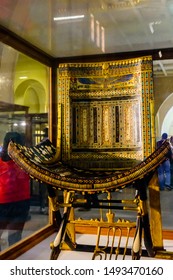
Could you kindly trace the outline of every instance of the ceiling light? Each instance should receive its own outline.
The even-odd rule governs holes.
[[[155,30],[154,29],[154,25],[160,25],[161,23],[161,21],[157,21],[155,22],[150,22],[149,25],[150,32],[153,34]]]
[[[20,76],[19,79],[27,79],[29,77],[25,76]]]
[[[149,25],[150,32],[153,34],[154,32],[154,27],[153,29],[154,22],[150,22]]]
[[[58,17],[54,17],[54,21],[59,21],[68,20],[81,19],[85,17],[84,15],[78,15],[74,16],[70,16]]]
[[[24,121],[22,121],[21,124],[21,126],[26,126],[26,122]]]

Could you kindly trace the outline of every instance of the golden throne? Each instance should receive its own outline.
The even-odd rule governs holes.
[[[129,251],[132,255],[132,259],[140,259],[140,255],[144,253],[141,246],[143,239],[148,256],[173,259],[173,252],[165,252],[163,244],[159,189],[157,177],[157,166],[164,161],[170,149],[169,143],[165,142],[159,149],[155,150],[152,71],[152,57],[147,57],[133,59],[107,62],[75,64],[60,64],[58,72],[58,131],[56,148],[48,139],[34,147],[29,148],[10,143],[9,148],[9,153],[13,160],[33,178],[47,183],[51,207],[54,212],[57,235],[51,246],[51,259],[57,259],[61,250],[66,249],[76,250],[79,246],[76,242],[76,226],[96,227],[97,231],[97,239],[92,258],[108,259],[117,258],[121,255],[124,260]],[[84,220],[75,218],[75,209],[80,207],[101,209],[100,219],[95,220]],[[135,192],[133,199],[114,199],[113,194],[122,189],[133,187]],[[119,218],[116,222],[114,216],[117,210],[136,212],[136,221],[131,221]],[[99,243],[103,232],[108,237],[104,246]],[[64,199],[60,201],[56,190],[63,191]],[[106,193],[106,199],[96,198],[101,193]],[[107,209],[106,220],[102,217],[103,209]],[[129,250],[129,237],[134,238]],[[125,236],[125,242],[122,248],[121,241]],[[83,195],[81,199],[78,194]]]

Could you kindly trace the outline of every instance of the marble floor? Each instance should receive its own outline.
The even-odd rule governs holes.
[[[49,260],[50,258],[51,251],[50,246],[50,244],[54,239],[56,235],[55,233],[48,238],[37,245],[17,258],[17,260]],[[62,250],[59,256],[58,260],[92,260],[93,253],[92,252],[80,251]],[[88,244],[94,246],[96,243],[96,235],[88,234],[77,234],[76,237],[77,244],[84,245]],[[164,246],[165,250],[173,252],[173,240],[164,240]],[[154,260],[154,258],[147,257],[142,255],[141,260]],[[105,244],[105,238],[107,237],[102,237],[101,245]],[[131,256],[127,255],[125,259],[126,260],[131,260]],[[132,244],[132,239],[131,237],[129,241],[129,245]],[[118,258],[120,261],[122,258],[121,254]],[[144,245],[143,248],[144,250]]]
[[[173,190],[171,191],[165,191],[161,192],[161,204],[162,218],[163,228],[173,230]],[[51,251],[50,248],[50,244],[54,239],[56,234],[54,234],[33,248],[29,251],[19,257],[18,259],[50,259],[50,255]],[[62,250],[58,259],[63,260],[68,260],[72,259],[77,260],[91,260],[93,253],[91,252],[78,251]],[[100,217],[100,209],[91,209],[88,211],[80,211],[80,209],[75,209],[75,217],[85,219],[96,219]],[[87,244],[95,246],[96,242],[96,235],[90,234],[77,234],[76,237],[77,244]],[[123,192],[116,192],[116,199],[121,199],[125,197],[127,199],[131,199],[134,195],[134,189],[124,189]],[[173,235],[171,240],[163,240],[164,245],[164,249],[168,251],[173,251]],[[136,220],[136,214],[133,212],[123,212],[124,216],[124,219]],[[122,211],[117,210],[116,213],[116,219],[120,216],[122,217]],[[153,259],[144,256],[140,259]],[[105,244],[105,238],[107,237],[102,237],[103,244]],[[127,256],[126,255],[126,259],[131,259],[131,255]],[[106,210],[102,214],[104,219],[104,215],[106,215]],[[132,239],[131,237],[130,244],[132,244]],[[102,194],[99,198],[103,198]],[[144,251],[145,249],[143,245]]]
[[[162,219],[163,229],[173,230],[173,190],[171,191],[162,191],[160,194]],[[48,223],[48,215],[42,215],[39,213],[39,209],[35,207],[31,207],[31,217],[27,222],[24,229],[23,234],[24,238],[29,235],[33,233],[44,226]],[[50,259],[50,242],[54,240],[54,236],[51,236],[27,252],[23,255],[18,258],[20,259]],[[99,209],[91,209],[88,211],[81,211],[77,208],[75,211],[75,217],[85,219],[99,219],[101,214]],[[72,258],[76,259],[78,258],[91,259],[93,253],[80,252],[76,251],[70,252],[72,251],[62,251],[59,258],[61,259]],[[113,198],[118,199],[130,199],[134,198],[134,192],[135,192],[133,188],[126,188],[121,192],[117,192],[113,194]],[[97,237],[91,234],[89,235],[77,235],[77,241],[87,244],[88,240],[95,245],[96,240],[94,239]],[[136,212],[123,211],[123,218],[132,221],[136,221]],[[164,240],[165,243],[169,250],[173,250],[173,235],[171,240]],[[7,239],[5,232],[1,242],[2,249],[7,247]],[[121,216],[122,219],[122,211],[116,210],[115,215],[116,219]],[[106,217],[106,211],[108,210],[103,210],[102,214],[104,220]],[[105,198],[105,193],[98,196],[101,199]]]

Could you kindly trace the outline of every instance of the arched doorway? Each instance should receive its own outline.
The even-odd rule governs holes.
[[[29,107],[29,113],[47,113],[48,109],[48,107],[47,96],[46,91],[40,82],[32,79],[27,79],[29,80],[24,81],[16,88],[15,95],[15,103],[17,104],[24,105]]]
[[[157,113],[156,116],[155,122],[156,124],[156,139],[159,139],[163,132],[164,134],[164,132],[168,133],[169,136],[173,135],[173,93],[171,93],[164,101],[159,108]]]

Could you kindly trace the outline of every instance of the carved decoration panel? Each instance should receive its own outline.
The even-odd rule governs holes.
[[[61,105],[61,117],[62,121],[59,128],[62,138],[62,159],[70,164],[87,168],[105,169],[118,168],[125,168],[132,167],[151,153],[153,149],[152,145],[153,129],[152,110],[151,106],[153,98],[152,61],[151,57],[142,57],[139,58],[99,63],[90,63],[60,64],[58,74],[58,104]]]

